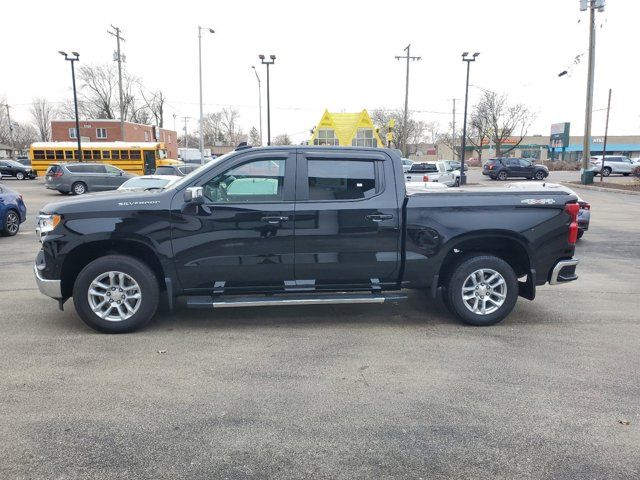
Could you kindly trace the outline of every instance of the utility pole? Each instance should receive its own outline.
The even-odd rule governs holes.
[[[183,159],[183,163],[187,164],[186,163],[186,157],[188,157],[188,139],[187,122],[190,117],[186,116],[184,116],[180,118],[182,118],[184,122],[183,133],[184,131],[184,143],[185,153]]]
[[[610,87],[608,94],[607,113],[606,115],[605,132],[603,144],[603,151],[601,168],[600,175],[600,182],[604,181],[603,180],[603,176],[606,154],[607,143],[608,137],[608,131],[609,121],[610,109],[612,89]]]
[[[10,136],[11,147],[11,151],[10,158],[12,159],[14,158],[15,144],[14,139],[13,126],[10,115],[10,108],[9,104],[5,104],[8,120]]]
[[[581,0],[580,7],[582,11],[589,9],[589,38],[588,61],[587,90],[586,94],[585,121],[583,143],[582,170],[582,176],[581,180],[583,184],[592,183],[592,177],[587,178],[586,172],[589,168],[589,162],[591,154],[590,149],[593,101],[595,62],[595,49],[596,41],[595,18],[595,10],[604,11],[604,0]]]
[[[210,34],[216,32],[211,28],[198,26],[198,44],[199,66],[199,108],[200,106],[199,115],[199,146],[201,158],[201,165],[204,165],[204,147],[203,124],[204,124],[203,117],[203,105],[202,82],[202,30],[208,30]]]
[[[124,116],[123,86],[122,85],[122,67],[121,65],[124,60],[121,51],[121,41],[126,41],[121,35],[121,29],[112,25],[111,24],[111,28],[115,31],[108,31],[109,34],[113,36],[117,39],[117,46],[116,59],[118,63],[119,89],[120,115],[121,141],[125,141]]]
[[[404,113],[403,128],[403,144],[404,150],[403,155],[407,156],[407,136],[408,108],[409,79],[410,63],[411,60],[416,61],[420,61],[422,57],[418,56],[410,56],[410,49],[411,43],[403,50],[406,51],[406,55],[402,56],[395,56],[396,60],[406,59],[406,74],[405,97]]]
[[[173,125],[174,129],[173,129],[177,134],[176,121],[177,113],[176,115],[174,112],[173,117]],[[177,140],[176,138],[176,142],[177,144]]]

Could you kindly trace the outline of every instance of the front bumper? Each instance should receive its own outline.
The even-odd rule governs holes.
[[[55,299],[62,299],[61,288],[61,280],[53,280],[45,279],[41,276],[36,264],[34,266],[34,273],[37,285],[40,292],[45,295]]]
[[[550,285],[554,285],[562,283],[566,283],[572,281],[577,280],[578,276],[575,272],[579,261],[578,259],[570,259],[568,260],[561,260],[557,262],[552,271],[549,282]]]

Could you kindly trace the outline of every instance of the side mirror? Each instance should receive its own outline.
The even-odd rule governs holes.
[[[200,205],[204,204],[204,196],[203,187],[188,187],[184,193],[184,200],[186,204]]]

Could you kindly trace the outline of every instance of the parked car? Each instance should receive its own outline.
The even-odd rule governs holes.
[[[165,188],[172,183],[180,179],[182,177],[167,175],[145,175],[131,178],[124,182],[117,190],[120,191],[135,191],[156,190]]]
[[[460,186],[460,170],[455,170],[445,161],[436,161],[438,162],[420,163],[414,163],[409,171],[405,175],[405,180],[407,183],[416,182],[432,182],[441,183],[447,186]]]
[[[14,160],[0,160],[0,178],[7,176],[14,177],[19,180],[30,179],[35,179],[38,173],[29,166],[26,166]]]
[[[634,168],[640,166],[640,162],[632,160],[625,156],[617,155],[606,155],[604,158],[604,169],[602,164],[603,160],[603,156],[592,156],[590,159],[592,169],[598,172],[602,171],[602,175],[606,177],[612,174],[621,174],[624,176],[628,176],[633,172]]]
[[[509,315],[519,296],[533,300],[538,285],[576,281],[577,197],[568,191],[536,183],[515,189],[482,187],[431,189],[409,194],[403,180],[401,157],[390,149],[299,146],[237,149],[159,191],[115,193],[60,201],[44,206],[39,214],[37,233],[43,246],[36,258],[34,273],[41,292],[58,300],[60,307],[71,296],[78,314],[88,326],[103,332],[127,332],[141,327],[153,318],[162,295],[171,309],[177,297],[184,297],[188,308],[398,302],[408,299],[402,289],[414,289],[435,296],[442,290],[447,308],[462,321],[475,325],[493,325]]]
[[[536,165],[532,159],[518,158],[494,158],[488,160],[483,167],[482,174],[488,176],[493,180],[506,180],[509,178],[519,177],[529,179],[534,179],[540,181],[544,180],[549,175],[549,171],[547,167],[543,165]]]
[[[406,158],[402,158],[402,164],[403,172],[406,173],[408,172],[411,167],[414,163],[415,162],[411,160]]]
[[[100,163],[79,162],[75,163],[55,163],[49,166],[45,174],[45,188],[55,190],[61,193],[71,193],[75,195],[80,195],[89,192],[116,190],[122,183],[136,176],[111,165]]]
[[[163,175],[184,176],[194,171],[201,167],[201,165],[186,165],[175,165],[161,166],[156,168],[154,175]]]
[[[441,160],[446,163],[455,170],[461,170],[461,162],[456,160]],[[466,161],[465,163],[465,169],[464,167],[465,172],[468,171],[469,167],[468,163]]]
[[[0,184],[0,234],[3,236],[13,236],[18,233],[20,226],[26,219],[27,210],[21,195],[7,187],[6,185]]]
[[[578,202],[580,209],[578,215],[577,221],[578,225],[578,239],[580,239],[589,228],[591,208],[590,204],[578,197]]]

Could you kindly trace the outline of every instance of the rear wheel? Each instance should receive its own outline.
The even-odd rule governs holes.
[[[25,175],[24,173],[19,171],[19,172],[16,173],[16,179],[19,180],[23,180],[25,179]]]
[[[628,177],[630,174],[631,173],[623,173],[623,176]]]
[[[474,255],[461,260],[454,268],[447,282],[445,295],[446,299],[445,304],[453,314],[465,323],[478,326],[488,326],[498,323],[510,313],[516,304],[518,293],[518,281],[515,273],[509,264],[500,258],[490,255]]]
[[[502,181],[506,181],[508,177],[508,173],[507,172],[503,170],[504,171],[499,172],[497,178]]]
[[[71,190],[73,194],[78,195],[79,195],[83,194],[87,192],[87,187],[85,183],[83,182],[75,182],[72,186]]]
[[[159,286],[155,275],[147,265],[131,257],[120,255],[109,255],[93,261],[84,268],[77,277],[73,290],[73,299],[76,310],[84,322],[93,329],[107,333],[124,333],[134,331],[149,322],[157,310],[159,301]]]
[[[13,236],[17,234],[19,230],[20,220],[19,214],[14,210],[9,210],[6,215],[3,223],[1,226],[0,233],[4,236]]]
[[[612,173],[612,169],[609,167],[604,167],[606,168],[602,169],[602,174],[604,177],[608,177]]]

